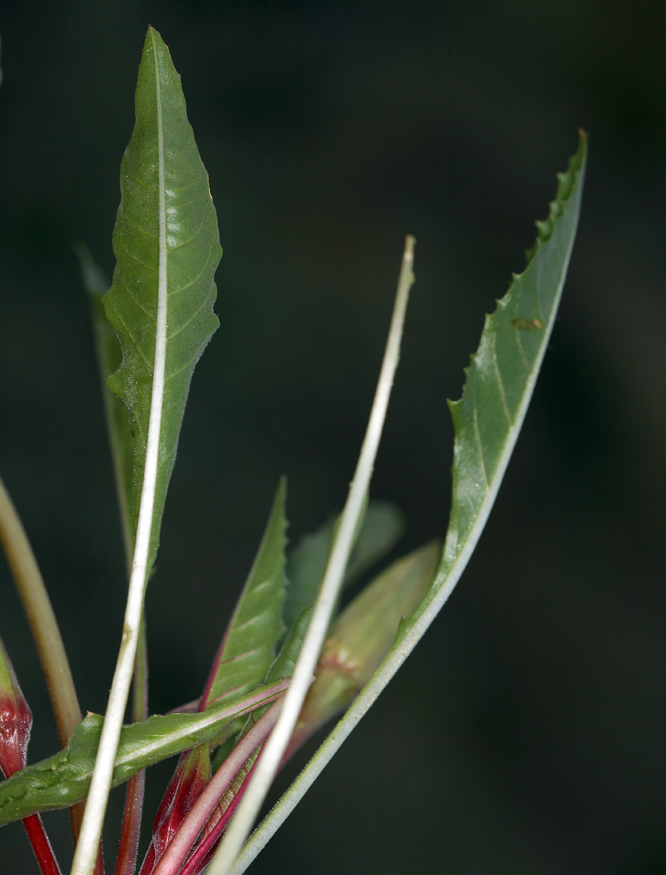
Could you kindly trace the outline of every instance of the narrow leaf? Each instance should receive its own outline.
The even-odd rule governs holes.
[[[89,296],[95,345],[102,385],[102,393],[116,484],[127,567],[130,573],[134,547],[133,484],[132,446],[127,405],[106,386],[106,379],[117,370],[121,363],[121,350],[117,335],[108,320],[101,298],[111,286],[107,276],[95,261],[86,245],[79,241],[74,248],[79,260],[83,284]],[[114,875],[132,875],[135,871],[145,787],[145,773],[141,771],[132,777],[127,784],[123,818]],[[132,722],[146,721],[148,715],[148,680],[147,651],[145,639],[145,624],[142,624],[140,642],[136,652],[133,684]]]
[[[124,782],[139,770],[218,736],[223,728],[239,717],[272,702],[284,692],[288,684],[284,681],[270,686],[263,686],[251,694],[231,703],[212,707],[203,714],[178,714],[154,715],[145,722],[123,726],[114,765],[112,782],[114,786]],[[16,773],[11,779],[0,783],[0,825],[22,818],[39,811],[69,806],[87,797],[104,721],[101,715],[89,714],[77,727],[67,747],[52,757]]]
[[[553,327],[577,229],[587,156],[587,139],[581,131],[579,150],[570,160],[567,172],[559,175],[556,198],[550,205],[549,219],[538,224],[538,238],[524,273],[518,275],[493,316],[487,317],[478,352],[472,359],[462,400],[451,406],[455,429],[452,508],[441,564],[432,586],[415,612],[402,623],[392,650],[304,770],[249,839],[229,872],[235,875],[243,873],[301,799],[402,664],[448,598],[469,559],[487,519],[521,427]]]
[[[155,30],[150,29],[145,40],[136,94],[136,125],[121,166],[121,200],[114,232],[114,247],[117,263],[112,287],[104,299],[107,315],[119,336],[123,357],[121,367],[109,380],[110,387],[128,404],[133,447],[135,543],[122,639],[81,833],[74,857],[72,875],[91,875],[112,779],[114,760],[127,700],[139,635],[146,581],[154,562],[167,487],[173,466],[184,408],[194,367],[218,322],[211,309],[217,292],[212,279],[221,253],[215,213],[210,196],[206,171],[201,163],[187,115],[179,77],[174,68],[168,50]]]
[[[136,124],[121,165],[121,200],[112,242],[117,261],[112,287],[103,299],[108,318],[118,335],[122,350],[122,365],[108,380],[109,387],[126,403],[130,415],[134,468],[133,512],[138,519],[148,447],[149,422],[156,403],[160,408],[159,446],[149,567],[155,555],[166,492],[174,462],[180,428],[193,371],[202,352],[219,323],[212,309],[217,294],[213,279],[221,254],[215,209],[210,196],[207,173],[201,161],[187,114],[179,77],[167,49],[156,30],[148,30],[136,92]]]
[[[286,482],[283,478],[278,488],[263,538],[219,651],[203,696],[200,710],[214,702],[223,702],[247,693],[263,681],[275,657],[275,647],[284,630],[281,617],[286,592],[285,563],[286,533],[287,524],[285,516]]]

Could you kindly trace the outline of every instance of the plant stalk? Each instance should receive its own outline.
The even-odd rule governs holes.
[[[240,741],[213,777],[178,829],[155,870],[153,875],[176,875],[180,870],[196,839],[235,776],[240,770],[253,752],[267,737],[275,725],[280,713],[284,699],[276,701]]]
[[[361,452],[316,604],[278,721],[266,745],[254,775],[209,869],[209,875],[227,875],[252,827],[282,759],[302,707],[335,608],[358,522],[367,494],[398,361],[407,302],[413,281],[414,237],[407,236],[392,319],[375,396]]]

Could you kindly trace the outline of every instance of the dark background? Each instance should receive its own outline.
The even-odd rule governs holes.
[[[57,611],[84,710],[104,710],[120,636],[125,588],[122,551],[88,312],[71,243],[83,238],[110,275],[114,265],[110,241],[119,199],[118,167],[133,126],[133,90],[146,27],[157,26],[173,54],[218,213],[224,255],[218,274],[220,327],[196,371],[163,527],[159,569],[147,597],[152,674],[151,709],[160,712],[198,695],[224,625],[254,555],[280,474],[288,475],[291,543],[342,506],[363,433],[385,338],[405,232],[417,236],[416,275],[401,363],[373,485],[373,496],[398,502],[410,522],[400,552],[446,533],[453,434],[444,398],[458,396],[484,320],[529,248],[582,126],[590,133],[590,155],[580,228],[558,320],[534,400],[491,519],[461,583],[415,653],[251,871],[258,873],[365,873],[441,872],[447,875],[654,875],[666,872],[665,464],[666,5],[662,2],[474,0],[467,2],[90,2],[3,2],[0,11],[4,81],[0,89],[0,470],[29,532]],[[36,716],[30,761],[55,752],[57,740],[34,650],[6,566],[0,562],[0,631]],[[0,870],[37,871],[21,828],[12,824],[0,836]],[[65,814],[45,817],[66,870],[71,853]],[[149,773],[148,827],[171,766]],[[115,855],[114,813],[106,854]]]

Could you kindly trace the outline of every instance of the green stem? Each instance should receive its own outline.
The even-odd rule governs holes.
[[[34,639],[52,703],[61,747],[65,747],[71,735],[82,718],[72,676],[57,621],[36,560],[21,522],[3,483],[0,478],[0,542],[4,550]]]
[[[39,567],[20,519],[3,482],[0,477],[0,540],[32,633],[46,682],[55,718],[61,748],[66,747],[70,737],[81,720],[81,712],[70,668],[57,622]],[[69,810],[73,837],[77,840],[85,803],[81,803]],[[101,858],[97,862],[97,873],[102,873]]]

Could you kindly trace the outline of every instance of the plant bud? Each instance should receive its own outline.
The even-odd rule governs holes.
[[[32,722],[32,714],[22,693],[11,663],[0,639],[0,768],[7,779],[25,766]]]
[[[397,561],[373,580],[347,607],[337,618],[325,643],[315,673],[315,678],[304,704],[285,758],[289,757],[311,734],[338,712],[347,707],[371,677],[391,648],[401,619],[410,615],[427,592],[434,578],[441,553],[441,543],[432,542]]]

